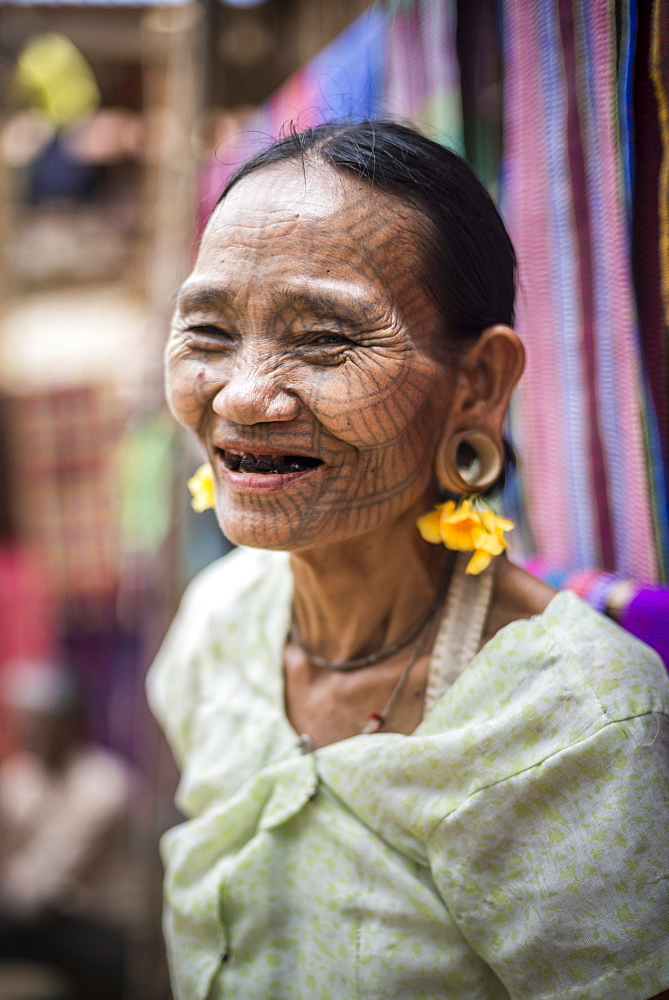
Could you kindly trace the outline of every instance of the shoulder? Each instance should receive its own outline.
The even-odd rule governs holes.
[[[555,596],[530,630],[537,645],[543,643],[551,652],[551,660],[561,664],[595,696],[607,720],[622,719],[655,711],[669,714],[669,679],[663,663],[655,652],[609,619],[590,608],[587,604],[568,591],[562,591]]]
[[[203,678],[213,667],[238,664],[243,654],[247,654],[284,606],[290,602],[292,583],[287,553],[240,548],[208,566],[192,581],[184,593],[179,609],[147,676],[147,693],[150,706],[164,729],[179,762],[183,762],[190,726],[201,694]]]
[[[652,738],[658,727],[669,724],[669,677],[657,654],[569,592],[559,592],[540,614],[508,624],[486,643],[420,727],[421,734],[461,733],[471,770],[471,788],[473,792],[538,767],[551,758],[564,753],[585,759],[603,740],[624,739],[628,747]]]
[[[177,618],[189,617],[200,620],[228,616],[235,613],[240,604],[246,605],[249,600],[257,604],[262,595],[270,591],[288,574],[288,557],[286,553],[240,547],[209,565],[194,578],[184,592]]]
[[[655,652],[609,619],[594,610],[568,590],[555,594],[542,613],[507,624],[484,646],[472,663],[475,675],[479,670],[486,675],[495,675],[501,700],[532,697],[531,693],[552,691],[555,697],[566,697],[569,692],[591,707],[593,713],[607,721],[657,711],[669,714],[669,678],[662,662]]]
[[[203,644],[220,626],[242,620],[257,621],[277,594],[277,589],[284,592],[290,585],[290,574],[287,553],[239,548],[210,565],[193,579],[184,592],[179,608],[152,669],[154,674],[163,661],[177,654],[182,658],[185,652],[191,654],[201,649]]]
[[[668,710],[667,692],[669,685],[664,665],[652,650],[568,591],[558,592],[508,560],[500,560],[487,630],[487,641],[481,651],[487,669],[505,676],[504,688],[508,691],[524,677],[524,688],[541,685],[550,677],[558,674],[572,686],[581,685],[584,697],[590,696],[602,712],[612,718],[657,709]]]

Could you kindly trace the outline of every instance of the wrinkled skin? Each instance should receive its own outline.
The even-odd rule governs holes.
[[[439,313],[417,280],[419,235],[414,214],[397,200],[320,164],[287,163],[263,169],[240,182],[216,211],[204,235],[193,272],[181,290],[167,351],[168,400],[176,417],[198,435],[215,470],[218,518],[226,535],[236,543],[295,551],[338,542],[372,531],[415,506],[417,516],[433,502],[433,456],[450,408],[456,372]],[[268,446],[288,455],[307,455],[322,461],[322,466],[284,485],[258,491],[239,488],[228,477],[216,447],[262,454]]]

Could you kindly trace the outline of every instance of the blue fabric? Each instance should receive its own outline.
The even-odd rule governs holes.
[[[310,76],[316,80],[319,91],[318,105],[326,118],[344,118],[358,120],[379,117],[384,87],[384,65],[386,17],[379,5],[374,5],[355,21],[326,48],[312,60],[307,69]]]

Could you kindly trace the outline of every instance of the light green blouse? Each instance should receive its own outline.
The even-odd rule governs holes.
[[[281,665],[293,588],[286,554],[239,549],[203,572],[191,586],[148,679],[149,696],[183,770],[177,803],[190,819],[165,835],[166,889],[165,927],[174,991],[178,1000],[230,997],[246,1000],[438,1000],[523,1000],[643,1000],[669,987],[669,683],[657,655],[565,591],[540,616],[508,625],[487,643],[412,735],[362,735],[303,755],[284,712]]]

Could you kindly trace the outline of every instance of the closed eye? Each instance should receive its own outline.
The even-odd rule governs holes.
[[[190,333],[197,333],[215,336],[223,336],[228,337],[229,335],[227,331],[214,325],[205,324],[188,327]]]
[[[328,346],[332,345],[337,346],[342,345],[349,345],[353,342],[342,334],[333,332],[331,333],[323,333],[312,338],[311,343],[317,346]]]
[[[227,350],[233,347],[234,339],[230,332],[226,329],[213,324],[200,324],[196,325],[191,325],[186,328],[186,334],[194,349],[203,349],[219,351],[224,349]]]

